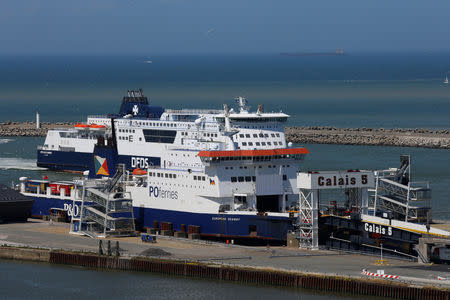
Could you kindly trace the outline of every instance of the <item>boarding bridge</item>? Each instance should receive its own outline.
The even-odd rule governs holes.
[[[361,199],[361,212],[366,215],[368,211],[368,189],[374,187],[374,173],[371,171],[347,170],[349,171],[331,171],[309,172],[299,172],[297,175],[297,186],[299,189],[299,211],[297,220],[295,225],[296,229],[296,234],[299,241],[299,247],[313,250],[318,248],[319,237],[318,230],[318,211],[320,203],[320,190],[329,189],[348,189],[350,197],[357,197]]]
[[[410,156],[400,156],[401,163],[401,167],[384,170],[375,171],[375,189],[370,191],[373,198],[373,214],[375,215],[378,210],[382,210],[390,213],[394,219],[403,219],[407,222],[409,221],[426,223],[431,221],[430,211],[431,213],[431,191],[429,182],[410,182]]]
[[[124,192],[121,186],[121,179],[126,174],[124,165],[118,165],[116,173],[114,177],[104,181],[95,180],[91,181],[85,180],[83,186],[83,194],[81,202],[81,210],[79,218],[72,218],[71,231],[73,233],[83,234],[92,237],[99,237],[133,235],[135,234],[135,228],[132,201],[130,193]]]

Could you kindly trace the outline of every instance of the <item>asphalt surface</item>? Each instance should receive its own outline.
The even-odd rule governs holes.
[[[307,273],[316,273],[354,277],[360,277],[363,269],[373,273],[383,269],[385,274],[401,276],[399,280],[417,285],[438,285],[450,287],[450,280],[437,280],[437,276],[450,279],[450,265],[424,265],[413,262],[387,258],[388,265],[376,265],[378,257],[334,251],[320,250],[313,251],[283,247],[250,247],[203,241],[194,241],[186,239],[169,237],[157,237],[157,243],[143,243],[139,237],[111,238],[112,247],[118,240],[122,256],[143,256],[202,262],[202,263],[221,264],[272,269],[277,269]],[[83,236],[69,234],[69,224],[45,222],[40,220],[30,219],[28,223],[0,224],[0,245],[23,246],[42,248],[97,252],[99,248],[99,240]],[[103,247],[106,248],[107,239],[102,239]]]

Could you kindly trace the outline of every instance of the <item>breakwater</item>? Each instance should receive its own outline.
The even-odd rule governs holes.
[[[231,266],[210,263],[206,264],[193,262],[141,257],[118,257],[79,252],[68,251],[9,247],[0,247],[0,258],[38,261],[56,264],[73,265],[101,269],[124,270],[145,272],[228,281],[308,289],[359,295],[366,295],[396,299],[450,299],[450,291],[433,287],[419,287],[406,284],[374,279],[346,277],[283,271],[271,269]]]
[[[381,128],[377,129],[369,128],[339,128],[324,126],[314,126],[310,127],[285,127],[286,138],[288,142],[304,144],[333,144],[356,145],[391,146],[406,147],[422,147],[427,148],[450,149],[450,130],[412,129],[387,129]]]
[[[65,128],[69,128],[74,126],[74,124],[69,122],[58,122],[54,123],[46,122],[41,122],[38,130],[35,122],[19,122],[7,121],[5,122],[0,122],[0,136],[5,136],[12,137],[10,136],[33,137],[42,137],[46,136],[48,129]]]
[[[340,128],[325,126],[295,127],[285,127],[286,138],[288,142],[303,144],[333,144],[356,145],[390,146],[411,147],[420,147],[429,148],[450,149],[450,130],[412,129],[387,129],[381,128],[377,129],[371,128]],[[46,135],[49,129],[73,127],[76,124],[68,122],[57,122],[55,123],[43,122],[40,129],[36,129],[36,122],[15,122],[7,121],[0,123],[0,136],[23,136],[42,137]]]

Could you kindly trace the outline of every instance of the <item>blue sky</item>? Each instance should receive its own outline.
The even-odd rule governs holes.
[[[406,0],[375,1],[353,0],[344,1],[333,0],[297,1],[237,0],[219,1],[189,0],[79,0],[75,1],[55,0],[1,0],[0,5],[0,53],[33,54],[139,54],[150,55],[163,54],[274,53],[288,51],[332,51],[337,48],[344,48],[347,52],[360,51],[450,51],[450,0],[444,0]]]

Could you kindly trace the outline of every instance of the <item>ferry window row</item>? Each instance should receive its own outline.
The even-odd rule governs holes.
[[[133,129],[120,129],[117,131],[121,132],[126,133],[135,133],[135,130]]]
[[[271,146],[272,144],[272,142],[254,142],[256,143],[250,142],[241,142],[242,146],[253,146],[254,143],[257,146]],[[281,142],[273,141],[273,145],[280,145],[280,146],[284,144]]]
[[[198,176],[194,175],[193,178],[195,180],[197,180],[206,181],[206,177],[204,176]]]
[[[269,134],[265,133],[266,134],[260,133],[258,134],[253,134],[253,138],[259,138],[257,137],[264,138],[268,138],[269,136]],[[239,137],[242,138],[250,138],[250,134],[239,134]],[[270,136],[273,137],[280,137],[280,134],[278,133],[271,133]]]
[[[162,126],[169,127],[178,127],[179,124],[175,123],[168,123],[150,122],[141,122],[137,121],[133,124],[144,126],[149,126],[164,127]]]
[[[176,174],[167,173],[163,173],[149,172],[149,176],[155,177],[166,178],[173,178],[173,179],[177,178]]]
[[[203,136],[206,137],[216,137],[218,136],[217,133],[203,133]],[[188,136],[188,132],[181,132],[181,135],[184,136]]]
[[[290,158],[299,159],[303,159],[304,155],[305,154],[287,154],[289,155],[284,155],[264,156],[248,156],[240,157],[242,156],[230,157],[220,157],[202,158],[202,160],[216,162],[227,161],[238,160],[242,160],[263,161],[270,161],[273,159],[281,159]]]
[[[237,177],[231,177],[231,182],[256,182],[256,176],[239,176]]]
[[[256,182],[256,176],[239,176],[237,177],[231,177],[231,182]],[[283,181],[285,181],[287,180],[287,176],[288,175],[284,174],[282,176]]]

